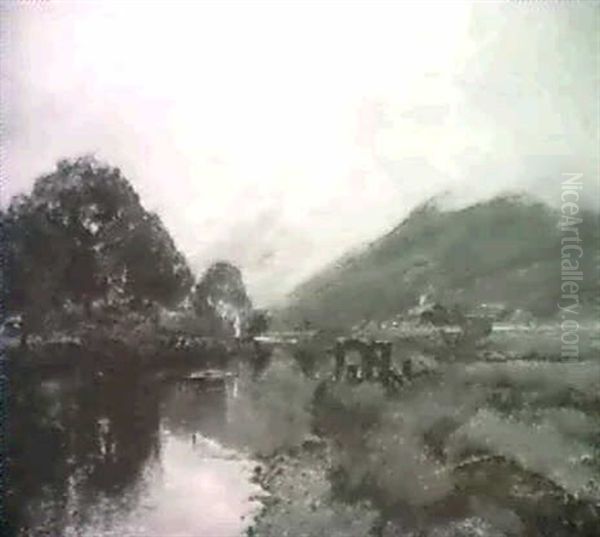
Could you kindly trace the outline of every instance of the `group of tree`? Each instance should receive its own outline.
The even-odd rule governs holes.
[[[177,248],[158,216],[144,208],[138,195],[119,169],[108,166],[91,157],[60,161],[54,171],[37,179],[30,194],[15,196],[6,210],[0,213],[2,237],[2,302],[5,315],[16,314],[21,316],[23,334],[45,331],[48,323],[67,311],[78,311],[83,319],[89,319],[94,310],[109,311],[149,312],[154,307],[174,308],[188,297],[199,315],[213,319],[212,324],[232,322],[240,327],[251,318],[252,306],[244,288],[240,271],[228,263],[218,263],[212,266],[197,284],[185,258]]]

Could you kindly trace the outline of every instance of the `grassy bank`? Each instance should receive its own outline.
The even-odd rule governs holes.
[[[443,364],[413,382],[408,383],[392,398],[376,383],[353,385],[308,377],[288,353],[277,352],[272,364],[258,380],[242,386],[235,413],[243,439],[263,461],[255,477],[270,494],[263,512],[249,534],[265,536],[376,535],[384,536],[405,535],[594,535],[600,510],[600,459],[599,372],[597,363],[559,363],[524,361],[501,363]]]

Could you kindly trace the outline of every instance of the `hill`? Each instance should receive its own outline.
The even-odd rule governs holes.
[[[362,319],[385,319],[414,305],[421,295],[427,293],[436,301],[472,308],[484,303],[501,303],[510,309],[525,309],[540,317],[549,317],[557,314],[557,302],[561,297],[561,238],[569,234],[559,228],[560,212],[539,201],[520,195],[500,196],[459,210],[443,210],[432,200],[414,210],[408,218],[390,232],[356,253],[347,255],[297,288],[292,294],[280,318],[287,323],[310,322],[332,326],[344,326]],[[583,222],[578,225],[584,255],[581,262],[585,276],[579,291],[584,311],[591,313],[593,299],[598,296],[598,273],[594,266],[594,257],[598,254],[600,219],[597,213],[581,212]]]

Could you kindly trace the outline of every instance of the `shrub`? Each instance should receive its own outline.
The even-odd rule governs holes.
[[[299,445],[311,431],[311,408],[315,387],[315,382],[305,377],[288,355],[280,351],[275,353],[271,364],[258,380],[252,382],[247,378],[241,380],[239,394],[233,405],[232,414],[235,425],[234,429],[242,442],[257,454],[267,456],[280,449],[287,449]]]

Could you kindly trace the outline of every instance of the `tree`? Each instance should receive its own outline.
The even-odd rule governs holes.
[[[55,171],[36,180],[31,195],[14,198],[6,213],[2,215],[2,229],[5,252],[3,271],[5,303],[7,310],[24,313],[26,329],[38,330],[42,327],[34,318],[46,319],[48,313],[55,312],[68,303],[79,305],[89,314],[91,302],[99,300],[107,304],[117,299],[136,310],[153,303],[172,305],[188,293],[193,279],[186,260],[177,249],[158,216],[145,210],[133,188],[117,168],[112,168],[89,156],[59,162]]]
[[[24,342],[29,332],[36,332],[41,330],[47,320],[46,312],[57,306],[62,299],[60,288],[72,254],[72,249],[68,239],[52,222],[46,212],[35,206],[25,197],[18,197],[11,205],[2,220],[3,258],[2,296],[5,313],[18,313],[22,315],[22,334]]]
[[[247,331],[250,336],[256,336],[265,332],[268,330],[270,323],[270,317],[268,311],[261,309],[256,309],[252,311],[248,320]]]
[[[242,278],[241,272],[237,267],[227,262],[221,261],[213,264],[204,274],[194,289],[192,297],[192,302],[195,310],[199,317],[209,324],[212,333],[228,334],[238,337],[247,330],[247,325],[252,309],[252,304],[247,294]]]

